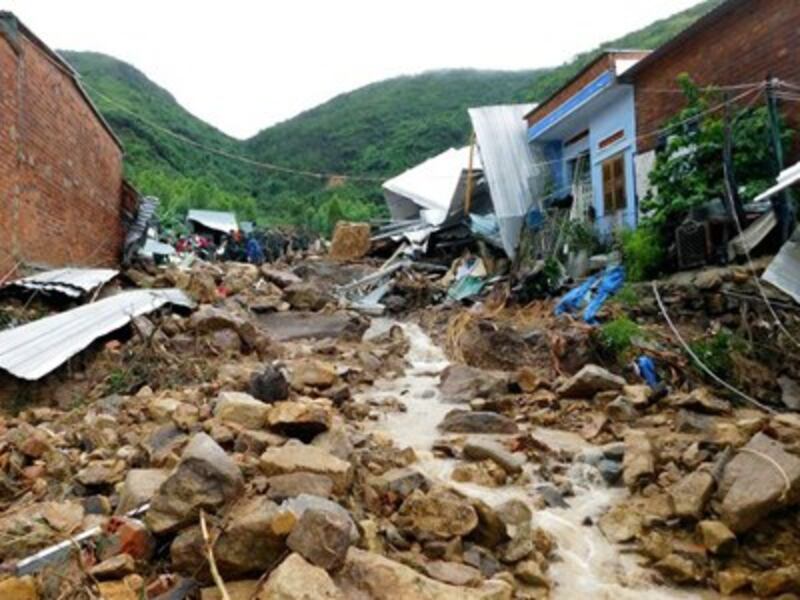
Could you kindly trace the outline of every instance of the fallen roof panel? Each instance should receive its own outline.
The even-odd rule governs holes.
[[[124,326],[136,317],[154,311],[167,303],[192,309],[194,303],[183,291],[176,289],[160,289],[156,290],[137,290],[125,292],[8,330],[0,332],[0,367],[18,378],[33,381],[38,379],[56,369],[77,353],[85,349],[95,340]]]
[[[754,202],[759,202],[767,199],[773,196],[800,181],[800,161],[798,163],[782,171],[777,178],[776,185],[767,190],[755,198]]]
[[[210,229],[224,233],[229,233],[239,229],[235,215],[229,212],[195,209],[188,210],[187,221],[192,221],[200,224]]]
[[[10,287],[22,287],[28,289],[46,291],[55,291],[74,298],[87,294],[117,276],[118,271],[114,269],[63,268],[40,273],[6,284]]]
[[[487,180],[505,251],[510,257],[514,256],[523,219],[532,205],[536,190],[532,187],[543,171],[542,165],[537,165],[527,137],[527,124],[523,116],[534,108],[533,103],[472,108],[468,111],[475,133],[485,176]]]
[[[800,240],[794,239],[785,243],[763,274],[762,279],[792,297],[800,305]]]

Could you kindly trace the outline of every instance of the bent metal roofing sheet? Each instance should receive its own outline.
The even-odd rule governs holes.
[[[228,233],[239,229],[235,214],[228,212],[194,209],[190,209],[187,216],[187,221],[193,221],[202,225],[210,229],[224,233]]]
[[[40,273],[18,280],[9,283],[8,286],[23,287],[29,289],[48,292],[53,291],[75,298],[79,298],[111,280],[118,274],[118,270],[108,269],[63,268]]]
[[[183,291],[176,289],[153,289],[128,291],[8,330],[0,332],[0,367],[18,378],[33,381],[42,377],[63,364],[70,358],[90,345],[94,340],[124,326],[136,317],[153,311],[168,303],[191,309],[195,305]]]

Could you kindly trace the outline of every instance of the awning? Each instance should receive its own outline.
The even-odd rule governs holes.
[[[218,211],[192,209],[188,211],[187,222],[195,222],[207,228],[224,233],[229,233],[232,231],[238,231],[239,227],[234,213]]]

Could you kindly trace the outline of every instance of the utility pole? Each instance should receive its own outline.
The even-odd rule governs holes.
[[[766,84],[766,98],[769,115],[770,131],[774,154],[777,173],[779,175],[785,167],[777,101],[775,94],[775,80],[769,75]],[[788,240],[794,228],[795,222],[795,211],[794,202],[790,191],[787,189],[770,199],[776,216],[781,245]]]

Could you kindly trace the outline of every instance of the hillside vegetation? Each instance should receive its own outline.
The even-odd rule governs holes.
[[[325,177],[313,178],[288,175],[249,165],[207,151],[170,135],[165,129],[198,144],[252,160],[321,173],[357,174],[379,178],[390,176],[452,146],[467,144],[470,130],[466,107],[509,102],[541,101],[591,61],[602,48],[655,48],[722,1],[708,0],[692,8],[578,56],[556,68],[516,72],[459,70],[436,71],[378,82],[344,94],[241,142],[228,136],[189,113],[170,94],[131,65],[102,54],[86,52],[61,52],[80,74],[97,105],[126,145],[126,174],[142,192],[162,198],[164,219],[179,222],[189,206],[232,209],[242,218],[255,219],[263,223],[305,225],[326,232],[337,218],[368,218],[384,214],[379,182],[349,182]]]

